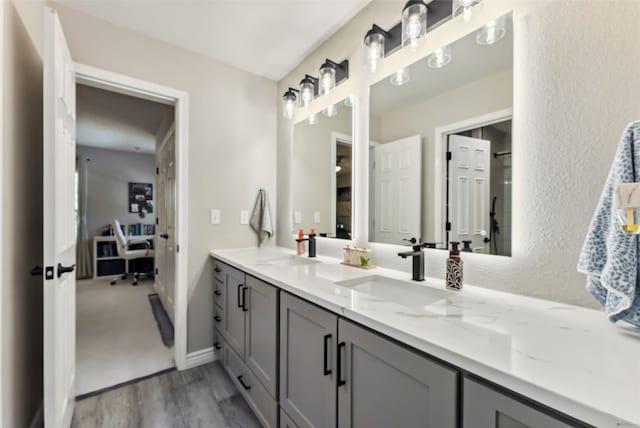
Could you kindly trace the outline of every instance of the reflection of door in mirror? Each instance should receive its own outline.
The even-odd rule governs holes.
[[[338,136],[335,140],[336,150],[335,183],[336,194],[335,196],[336,202],[335,217],[333,223],[335,227],[336,238],[351,239],[352,213],[352,147],[351,138],[340,139]]]
[[[447,242],[468,240],[472,241],[471,246],[474,252],[511,256],[511,120],[496,123],[448,136],[448,150],[450,154],[447,167],[448,186],[447,199],[447,221],[449,228],[447,235]]]
[[[420,134],[410,137],[374,146],[371,150],[374,158],[372,181],[373,217],[371,225],[370,241],[394,244],[404,244],[403,240],[414,238],[421,240],[422,162],[421,139]]]

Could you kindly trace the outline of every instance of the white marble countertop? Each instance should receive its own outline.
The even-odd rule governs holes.
[[[293,250],[277,247],[259,249],[213,250],[210,254],[218,259],[294,294],[504,387],[597,427],[640,427],[640,330],[628,326],[611,324],[600,311],[465,285],[461,292],[441,292],[445,288],[442,280],[428,278],[423,284],[410,281],[410,273],[379,268],[367,271],[342,265],[338,259],[318,256],[319,263],[307,264],[296,260]],[[443,298],[410,308],[392,302],[376,299],[367,294],[339,286],[334,282],[363,277],[372,275],[384,276],[440,290]]]

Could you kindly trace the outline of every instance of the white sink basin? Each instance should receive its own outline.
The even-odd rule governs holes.
[[[443,300],[452,295],[452,292],[445,290],[439,290],[413,283],[374,275],[370,276],[337,282],[334,284],[365,294],[367,294],[380,300],[393,302],[409,308],[422,307]]]

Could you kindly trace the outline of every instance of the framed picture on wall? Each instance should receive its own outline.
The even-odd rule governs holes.
[[[148,213],[153,213],[153,183],[129,183],[129,212],[138,214],[142,217]]]

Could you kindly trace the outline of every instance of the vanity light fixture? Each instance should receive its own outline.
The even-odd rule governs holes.
[[[476,40],[478,44],[483,45],[491,45],[496,43],[503,38],[506,34],[506,20],[505,15],[494,20],[490,21],[484,26],[477,31],[476,36]]]
[[[341,63],[337,63],[328,59],[326,59],[319,70],[320,75],[319,80],[319,95],[325,95],[331,92],[339,82],[348,78],[349,72],[349,61],[345,60]]]
[[[437,49],[427,57],[427,63],[430,68],[441,68],[449,64],[451,60],[451,47],[448,45]]]
[[[318,123],[318,118],[316,114],[315,113],[311,115],[310,115],[307,120],[309,125],[314,125]]]
[[[463,14],[464,22],[469,22],[471,18],[472,7],[479,3],[481,0],[453,0],[452,7],[452,13],[454,17]]]
[[[335,104],[331,104],[323,110],[323,114],[327,117],[332,117],[337,115],[339,113]]]
[[[390,80],[391,85],[396,86],[401,86],[407,83],[410,79],[409,69],[407,67],[403,67],[398,70],[393,74],[391,75]]]
[[[296,89],[290,88],[283,94],[283,104],[284,102],[283,110],[283,114],[285,118],[291,120],[295,112],[297,99],[296,92],[300,92]]]
[[[300,83],[300,107],[306,107],[314,100],[316,92],[316,87],[318,79],[308,75],[305,75],[305,78],[302,79]]]
[[[427,28],[427,5],[421,0],[409,0],[404,6],[402,14],[402,46],[412,49],[416,49],[418,46],[419,39],[426,34]]]
[[[378,69],[380,62],[385,57],[385,40],[391,35],[377,25],[373,24],[372,28],[367,32],[364,39],[365,49],[365,55],[367,70],[372,73],[375,73]]]

